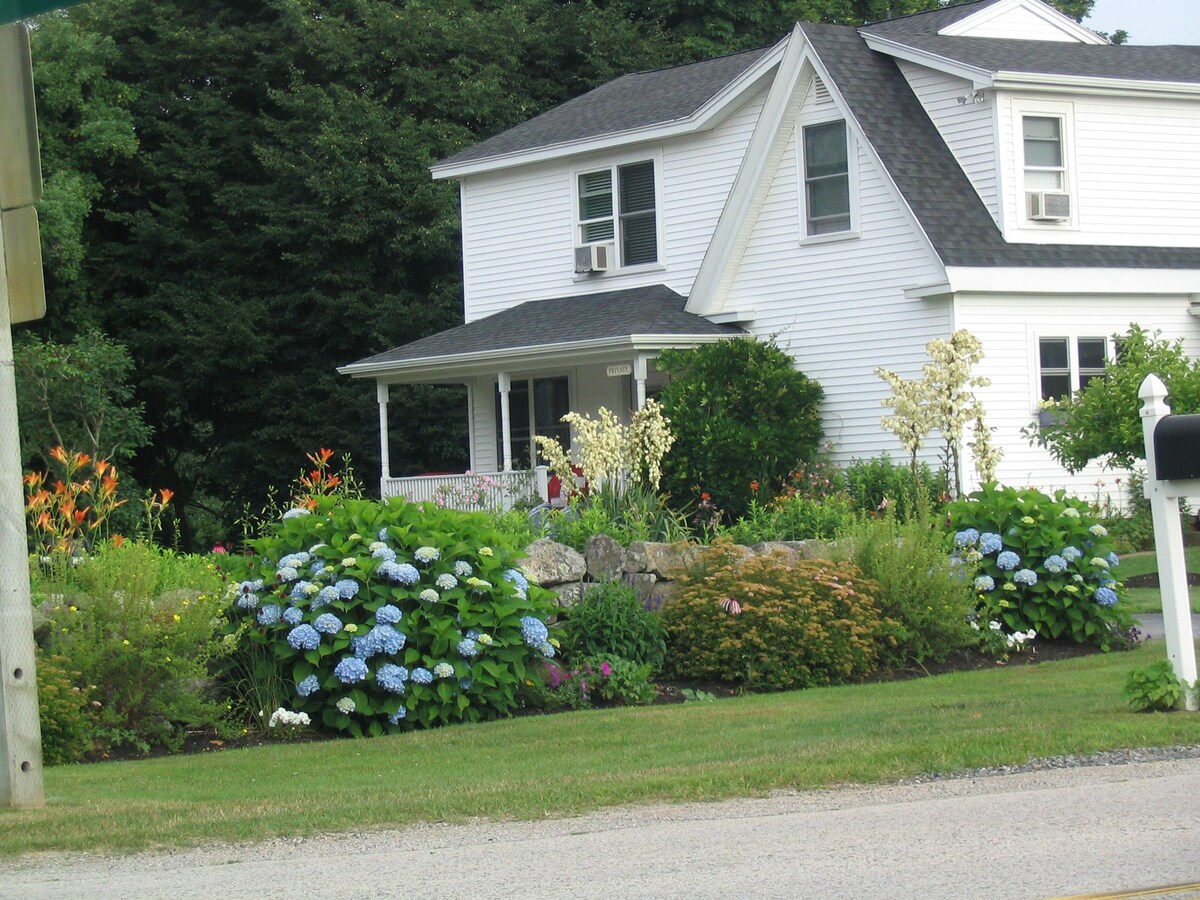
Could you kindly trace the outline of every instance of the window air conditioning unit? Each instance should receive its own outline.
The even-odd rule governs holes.
[[[575,247],[575,273],[603,272],[610,270],[614,264],[613,256],[615,245],[611,243],[604,243],[579,246]]]
[[[1071,214],[1070,205],[1070,194],[1061,192],[1038,191],[1027,193],[1030,219],[1037,221],[1064,221],[1069,219]]]

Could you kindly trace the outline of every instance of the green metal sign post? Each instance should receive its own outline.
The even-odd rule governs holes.
[[[84,0],[0,0],[0,24],[6,24],[33,17],[49,11],[79,4]]]

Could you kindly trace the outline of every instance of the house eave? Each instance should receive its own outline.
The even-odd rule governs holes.
[[[952,267],[946,267],[947,282],[930,293],[981,294],[1145,295],[1165,295],[1190,296],[1196,294],[1200,283],[1200,269],[1101,268],[1065,267]]]
[[[859,34],[871,50],[960,77],[971,82],[973,87],[978,90],[991,87],[994,73],[987,69],[966,64],[895,40],[882,37],[860,30]]]
[[[1069,93],[1105,96],[1119,95],[1133,98],[1154,99],[1164,99],[1200,96],[1200,84],[1185,82],[1163,82],[1140,79],[1123,79],[1037,73],[1005,72],[994,73],[992,83],[996,90]]]

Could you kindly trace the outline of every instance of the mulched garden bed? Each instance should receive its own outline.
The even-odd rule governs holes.
[[[1136,576],[1132,576],[1124,580],[1123,583],[1127,588],[1160,588],[1159,574],[1155,572]],[[1186,572],[1188,586],[1200,586],[1200,573]]]

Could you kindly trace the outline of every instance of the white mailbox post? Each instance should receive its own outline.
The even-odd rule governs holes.
[[[1173,416],[1166,401],[1167,389],[1161,379],[1151,373],[1144,380],[1139,389],[1147,465],[1145,493],[1152,510],[1168,657],[1176,675],[1185,684],[1185,708],[1191,711],[1198,711],[1197,672],[1182,530],[1178,508],[1178,498],[1200,495],[1200,416]]]

